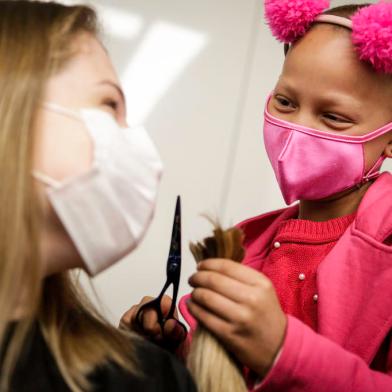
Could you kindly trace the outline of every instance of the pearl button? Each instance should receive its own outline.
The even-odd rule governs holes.
[[[277,249],[281,247],[281,243],[279,242],[275,242],[274,245],[275,248]]]
[[[299,280],[304,281],[306,277],[304,273],[300,273],[302,274],[299,274]]]
[[[318,300],[318,296],[316,293],[313,297],[314,302],[317,302]]]

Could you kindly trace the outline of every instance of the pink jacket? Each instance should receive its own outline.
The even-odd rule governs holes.
[[[294,317],[288,315],[288,328],[280,357],[261,384],[253,390],[257,392],[275,391],[298,392],[381,392],[392,391],[392,247],[385,243],[392,235],[392,175],[385,173],[369,188],[360,206],[355,220],[318,268],[317,279],[319,300],[318,305],[318,332],[314,331]],[[261,270],[279,223],[285,219],[297,217],[298,207],[294,207],[270,213],[247,220],[239,225],[245,232],[247,254],[243,263],[257,270]],[[184,297],[180,304],[181,312],[191,327],[195,328],[195,321],[187,310]]]

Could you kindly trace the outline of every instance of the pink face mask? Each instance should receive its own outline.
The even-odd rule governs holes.
[[[365,161],[364,144],[392,130],[392,122],[363,136],[349,136],[333,133],[329,133],[309,128],[281,120],[271,115],[268,111],[268,101],[265,111],[264,138],[265,147],[273,168],[279,185],[285,201],[288,205],[298,200],[319,200],[352,188],[379,176],[382,164],[386,157],[382,155],[374,166],[366,173],[365,168]]]

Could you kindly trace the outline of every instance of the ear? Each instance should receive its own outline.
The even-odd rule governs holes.
[[[392,158],[392,139],[386,147],[385,146],[384,155],[388,158]]]

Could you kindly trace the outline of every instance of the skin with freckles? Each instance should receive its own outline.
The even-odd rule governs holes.
[[[359,61],[354,51],[348,30],[322,24],[312,27],[310,32],[290,49],[269,105],[269,111],[276,117],[288,121],[327,132],[351,135],[364,135],[392,121],[392,83],[390,77],[376,73],[367,65]],[[269,370],[281,348],[284,340],[287,321],[271,281],[262,273],[230,260],[213,259],[200,263],[197,271],[188,281],[194,289],[188,307],[193,316],[215,334],[240,362],[262,376]],[[371,183],[357,190],[335,195],[325,200],[300,202],[300,218],[317,221],[324,221],[355,212]],[[367,143],[365,147],[366,169],[370,169],[382,154],[392,158],[392,135],[391,131],[380,138]]]

